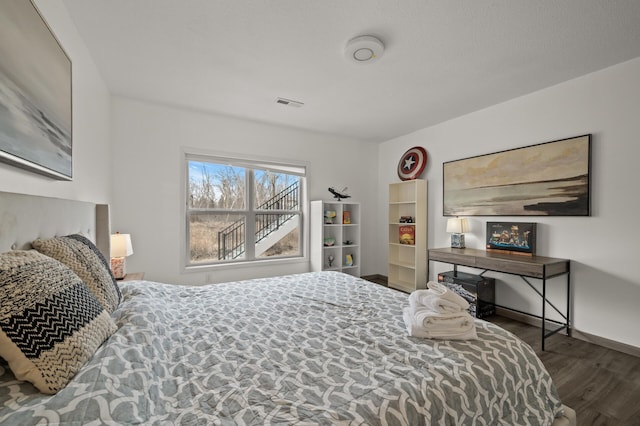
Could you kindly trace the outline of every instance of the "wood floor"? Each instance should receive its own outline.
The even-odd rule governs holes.
[[[540,329],[505,317],[495,316],[488,319],[513,333],[532,346],[546,367],[553,379],[563,403],[571,407],[577,412],[577,426],[603,425],[618,426],[640,426],[640,358],[629,355],[557,333],[546,340],[544,353],[540,349]]]
[[[563,403],[573,408],[577,414],[577,426],[601,425],[606,426],[640,426],[640,358],[619,352],[558,333],[546,339],[544,352],[541,351],[539,328],[497,315],[486,319],[497,324],[517,335],[534,349],[546,367],[553,379]],[[384,280],[379,278],[370,280],[386,286]]]

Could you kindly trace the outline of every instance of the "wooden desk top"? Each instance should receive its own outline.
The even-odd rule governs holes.
[[[507,253],[501,253],[498,251],[491,251],[469,248],[460,249],[448,247],[444,248],[428,249],[429,260],[447,263],[512,274],[536,278],[549,278],[570,272],[570,259],[565,259],[554,258],[539,256],[529,256]]]

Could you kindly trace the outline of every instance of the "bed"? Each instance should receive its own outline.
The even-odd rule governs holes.
[[[194,287],[187,287],[147,281],[118,283],[119,301],[109,316],[115,328],[62,388],[52,395],[44,394],[28,382],[17,380],[6,361],[0,360],[0,424],[204,424],[219,424],[458,425],[462,424],[515,425],[575,425],[575,412],[562,404],[550,377],[531,348],[510,333],[486,321],[476,320],[478,340],[456,341],[409,338],[402,319],[402,308],[407,305],[407,295],[349,275],[335,272],[318,272]],[[31,249],[30,240],[82,232],[103,254],[108,252],[108,220],[106,206],[83,204],[78,217],[68,211],[78,211],[78,203],[0,192],[0,252]],[[43,232],[30,229],[44,222],[33,218],[33,203],[43,203],[68,212],[59,215],[60,224]],[[19,206],[27,205],[28,214]],[[15,223],[28,221],[33,225]]]

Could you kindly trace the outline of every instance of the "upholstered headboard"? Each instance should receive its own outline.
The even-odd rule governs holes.
[[[108,260],[110,256],[110,225],[108,205],[79,201],[5,192],[0,192],[0,252],[18,249],[30,249],[32,241],[38,238],[47,238],[78,233],[83,235],[92,240]]]

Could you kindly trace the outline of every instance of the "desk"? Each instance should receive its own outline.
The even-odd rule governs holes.
[[[567,335],[570,335],[570,260],[538,256],[529,256],[466,248],[462,249],[447,247],[447,248],[428,249],[429,260],[452,264],[457,273],[457,265],[465,266],[484,270],[480,275],[488,271],[492,271],[520,276],[542,299],[542,311],[540,316],[503,306],[495,306],[538,318],[542,320],[542,350],[544,351],[545,339],[561,330],[566,329]],[[547,299],[546,290],[546,280],[561,275],[567,275],[567,302],[565,314],[563,313]],[[564,322],[553,320],[546,318],[546,308],[548,304],[563,318]],[[542,293],[532,285],[528,278],[542,279]],[[560,326],[547,333],[546,329],[547,321]]]

